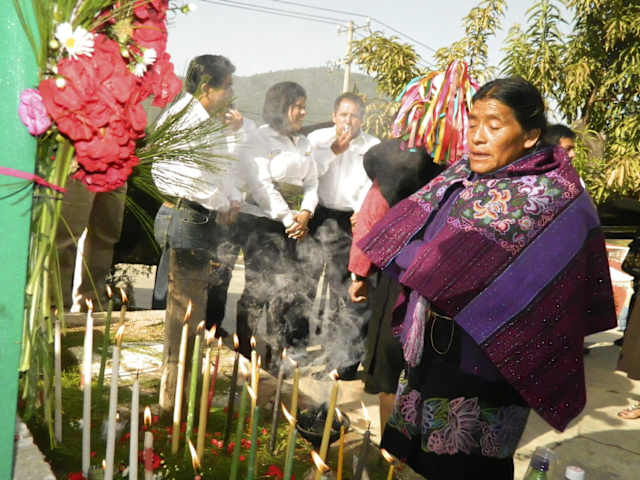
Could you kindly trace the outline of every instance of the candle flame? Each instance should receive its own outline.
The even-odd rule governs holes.
[[[253,401],[257,400],[256,394],[255,393],[253,389],[249,386],[247,386],[248,393],[251,398]]]
[[[118,329],[115,335],[115,339],[117,347],[120,347],[122,342],[123,333],[125,328],[125,326],[123,323]]]
[[[217,325],[213,325],[213,326],[210,330],[212,333],[212,337],[215,338],[217,331]]]
[[[296,361],[289,357],[289,359],[294,369],[298,367],[298,365],[297,361]]]
[[[212,330],[205,331],[205,337],[207,346],[210,346],[213,342],[215,339],[215,325]]]
[[[237,333],[234,333],[233,336],[234,349],[237,350],[238,350],[239,346],[239,341]]]
[[[123,304],[127,304],[128,302],[128,298],[126,293],[124,289],[123,288],[119,288]]]
[[[187,308],[185,314],[184,319],[184,323],[188,322],[190,318],[192,310],[192,302],[193,301],[189,300]]]
[[[102,469],[105,470],[106,470],[106,459],[103,459],[102,462]]]
[[[150,407],[148,406],[146,406],[144,410],[144,424],[146,427],[150,427],[152,419]]]
[[[261,356],[258,356],[257,361],[257,366],[259,370],[261,367]]]
[[[327,473],[330,469],[330,467],[324,462],[320,456],[316,451],[312,451],[311,456],[316,467],[316,469],[322,473]]]
[[[120,421],[120,415],[119,411],[116,411],[116,416],[115,418],[117,423],[121,422]]]
[[[196,332],[199,333],[203,331],[205,327],[205,322],[204,320],[199,323],[198,324],[196,328]]]
[[[106,285],[106,290],[108,298],[111,299],[113,294],[111,287],[108,285]]]
[[[286,358],[287,357],[286,348],[284,348],[281,354],[281,358],[283,362]]]
[[[332,379],[332,380],[336,381],[340,378],[338,372],[336,368],[329,373],[329,375]]]
[[[361,399],[361,405],[363,413],[363,415],[365,419],[368,423],[369,425],[371,424],[371,420],[366,407],[363,401]]]
[[[296,421],[296,420],[289,412],[284,404],[285,403],[281,403],[281,406],[283,413],[284,416],[290,425],[294,425]]]
[[[383,447],[382,449],[381,447],[380,452],[386,461],[390,463],[393,463],[394,459],[392,455],[386,450]]]
[[[222,337],[219,337],[218,340],[218,348],[220,349],[222,346]]]
[[[343,420],[343,417],[341,412],[336,406],[335,411],[336,415],[339,423],[342,424]]]
[[[256,345],[256,340],[254,336],[251,336],[250,341],[250,345],[252,349],[255,349]]]
[[[85,301],[88,311],[88,313],[92,313],[93,311],[93,304],[92,300],[87,298]]]
[[[190,438],[189,440],[188,438],[188,444],[191,456],[193,468],[197,475],[198,471],[199,473],[200,463],[197,452],[193,445]]]

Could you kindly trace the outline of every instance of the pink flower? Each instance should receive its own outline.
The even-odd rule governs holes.
[[[18,114],[21,120],[28,130],[30,134],[36,136],[41,134],[48,130],[52,123],[42,99],[38,90],[29,88],[24,90],[20,96],[20,102],[18,108]]]

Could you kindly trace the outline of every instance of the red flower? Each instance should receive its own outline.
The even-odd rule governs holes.
[[[154,95],[154,100],[152,105],[163,107],[173,100],[182,88],[182,82],[176,75],[168,53],[164,52],[157,59],[142,79],[142,86],[143,92],[148,92]]]
[[[159,419],[159,416],[157,415],[153,415],[152,418],[152,423],[157,423]]]
[[[86,479],[82,474],[81,472],[71,472],[70,474],[69,472],[67,479],[70,480],[86,480]]]
[[[273,478],[277,480],[283,480],[284,474],[284,472],[276,465],[270,465],[268,468],[266,476],[268,478]],[[291,478],[291,480],[295,480],[295,477],[292,473]]]
[[[246,457],[244,455],[240,455],[239,458],[240,461],[244,461]]]

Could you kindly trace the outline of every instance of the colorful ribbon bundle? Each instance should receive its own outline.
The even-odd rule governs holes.
[[[467,150],[467,134],[468,118],[472,97],[479,87],[478,83],[469,76],[467,64],[461,61],[455,60],[450,63],[445,72],[432,72],[424,76],[413,79],[396,99],[402,104],[392,126],[392,136],[405,140],[407,148],[425,147],[436,163],[452,164]]]

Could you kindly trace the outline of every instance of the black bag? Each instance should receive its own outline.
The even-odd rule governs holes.
[[[620,268],[625,272],[633,276],[636,280],[640,280],[640,231],[636,233],[634,240],[630,243],[628,252]]]

